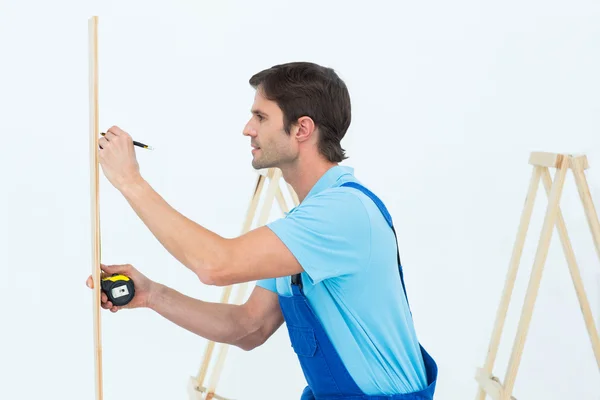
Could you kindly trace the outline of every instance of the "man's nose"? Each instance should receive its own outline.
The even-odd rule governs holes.
[[[243,130],[243,135],[246,136],[256,136],[256,130],[252,127],[250,123],[247,123]]]

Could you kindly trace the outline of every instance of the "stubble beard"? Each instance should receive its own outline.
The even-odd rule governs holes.
[[[263,143],[268,147],[266,148],[260,147],[258,153],[253,157],[252,164],[253,168],[258,169],[256,170],[276,167],[280,168],[282,164],[284,164],[288,162],[291,155],[289,155],[284,143],[278,143],[273,142],[269,143]]]
[[[254,157],[252,161],[252,165],[254,169],[258,170],[273,167],[276,163],[272,156],[271,158],[269,153],[264,151],[261,147],[259,153],[259,157]]]

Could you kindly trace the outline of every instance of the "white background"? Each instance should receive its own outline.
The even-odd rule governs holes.
[[[441,369],[436,399],[472,399],[476,393],[475,368],[483,364],[530,176],[529,151],[586,152],[592,168],[587,172],[593,198],[600,205],[600,4],[596,1],[433,1],[423,2],[269,1],[101,1],[4,1],[0,1],[0,280],[0,399],[93,399],[92,292],[83,284],[91,269],[88,127],[88,17],[100,16],[100,127],[120,126],[138,140],[156,146],[154,153],[137,149],[143,175],[169,203],[190,218],[226,237],[238,236],[256,176],[251,167],[250,141],[241,135],[255,93],[246,82],[253,73],[281,62],[308,60],[334,67],[349,86],[353,103],[353,122],[343,145],[357,176],[383,199],[393,216],[398,232],[410,300],[421,341],[435,357]],[[600,379],[557,235],[554,235],[515,389],[518,399],[600,399]],[[197,373],[206,342],[146,310],[102,314],[105,399],[186,399],[187,378]],[[120,196],[102,176],[101,191],[102,262],[134,264],[150,277],[203,300],[218,301],[222,289],[205,286],[164,250]],[[231,347],[218,393],[240,399],[297,399],[305,384],[283,328],[266,345],[249,353]],[[600,267],[571,174],[561,203],[597,322],[599,309]],[[495,371],[504,377],[546,203],[545,193],[540,190]],[[271,219],[281,216],[275,208]]]

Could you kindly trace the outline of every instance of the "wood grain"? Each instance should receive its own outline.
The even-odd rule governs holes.
[[[98,83],[98,16],[93,16],[88,21],[89,51],[89,84],[90,126],[89,130],[90,140],[90,157],[91,219],[92,257],[92,275],[94,284],[93,293],[93,329],[95,372],[95,400],[103,400],[101,327],[100,286],[100,258],[101,252],[99,210],[99,173],[98,150],[99,124]]]

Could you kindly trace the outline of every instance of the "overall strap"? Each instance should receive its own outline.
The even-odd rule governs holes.
[[[408,299],[405,286],[403,274],[403,270],[400,258],[397,236],[395,229],[393,225],[392,217],[383,203],[375,194],[368,189],[362,185],[356,182],[349,181],[342,184],[341,187],[351,187],[359,190],[369,197],[376,205],[380,211],[383,215],[386,221],[392,230],[396,241],[397,253],[397,259],[399,271],[400,276],[403,290],[408,304]]]

